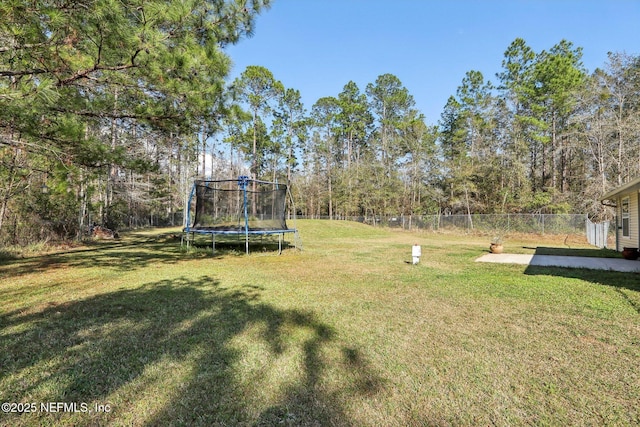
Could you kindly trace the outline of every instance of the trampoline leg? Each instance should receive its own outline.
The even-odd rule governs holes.
[[[279,256],[282,252],[282,242],[284,234],[285,233],[283,233],[279,235]]]

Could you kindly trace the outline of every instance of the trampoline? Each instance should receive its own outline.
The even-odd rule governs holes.
[[[298,233],[296,228],[288,228],[286,223],[287,209],[287,199],[292,200],[288,186],[274,182],[254,180],[246,176],[241,176],[234,180],[196,180],[192,188],[187,206],[186,225],[183,231],[182,245],[186,240],[187,249],[198,235],[211,235],[212,252],[215,253],[216,236],[231,236],[244,237],[246,255],[249,254],[249,242],[252,237],[278,235],[278,253],[282,253],[282,244],[286,233],[293,233],[295,247],[297,248]]]

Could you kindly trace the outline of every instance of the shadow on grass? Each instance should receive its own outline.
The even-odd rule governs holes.
[[[550,267],[536,266],[529,265],[525,271],[525,275],[539,275],[554,276],[579,279],[597,284],[614,287],[621,297],[625,300],[640,314],[640,276],[636,273],[607,271],[605,270],[592,270],[573,268]],[[535,250],[535,255],[575,256],[580,257],[613,258],[621,259],[621,254],[614,250],[603,248],[604,249],[592,248],[566,248],[544,247],[530,248]],[[628,290],[635,291],[629,294]]]
[[[241,234],[217,234],[217,235],[197,233],[193,233],[190,237],[190,244],[201,250],[205,250],[212,254],[215,244],[215,253],[232,254],[246,254],[246,244],[245,235]],[[249,252],[254,253],[267,252],[278,253],[279,249],[286,250],[296,246],[283,235],[281,240],[279,234],[254,234],[249,236]],[[289,235],[288,239],[293,239]]]
[[[126,271],[144,267],[154,262],[174,263],[185,257],[180,247],[180,239],[169,234],[151,236],[132,233],[120,240],[110,241],[99,241],[89,242],[83,247],[75,249],[8,261],[0,263],[0,274],[5,277],[15,277],[27,274],[41,272],[53,269],[70,267],[87,268],[94,267],[114,269],[120,271]]]
[[[566,278],[575,278],[596,284],[610,286],[616,289],[620,296],[625,300],[640,314],[640,274],[627,272],[619,272],[600,270],[591,270],[575,268],[550,267],[529,265],[525,270],[525,274],[534,276],[538,275],[549,276],[554,276]],[[628,292],[629,290],[635,292]]]
[[[584,257],[613,258],[621,258],[620,253],[614,250],[603,248],[604,249],[594,248],[575,248],[543,247],[539,246],[535,248],[525,248],[528,249],[535,249],[535,254],[538,255],[571,256]]]
[[[184,278],[149,283],[133,290],[121,290],[68,303],[7,313],[0,315],[0,402],[80,402],[110,404],[113,412],[100,414],[64,413],[0,414],[0,425],[72,424],[77,425],[117,424],[122,425],[350,425],[343,399],[345,393],[369,395],[380,391],[382,382],[369,366],[358,349],[340,344],[332,327],[319,321],[311,312],[279,309],[260,301],[260,286],[225,289],[213,278],[205,276],[195,280]],[[288,365],[289,377],[285,380],[272,372],[275,384],[265,380],[273,363],[291,352],[300,352],[301,363]],[[344,370],[346,376],[334,388],[322,384],[327,370]],[[247,356],[264,362],[256,374],[246,367]],[[260,394],[261,387],[270,387],[262,405],[255,404],[252,394]],[[247,351],[238,342],[247,339],[246,333],[257,328],[260,333],[250,338]],[[325,354],[333,348],[341,356],[330,358]]]
[[[21,259],[17,259],[0,261],[0,275],[4,277],[17,277],[22,275],[46,271],[58,268],[100,268],[113,269],[119,271],[128,271],[145,267],[153,263],[160,262],[164,264],[171,264],[196,257],[212,259],[227,255],[245,255],[244,241],[240,245],[236,242],[221,242],[216,244],[216,252],[212,254],[210,242],[196,241],[196,246],[187,251],[186,246],[182,246],[180,234],[176,232],[154,235],[131,233],[116,241],[97,241],[88,243],[85,247],[72,250]],[[250,252],[271,252],[277,255],[278,243],[270,241],[257,241],[250,243]],[[283,250],[289,247],[288,242],[283,242]]]

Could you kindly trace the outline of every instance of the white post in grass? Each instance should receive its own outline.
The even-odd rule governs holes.
[[[412,249],[413,265],[417,265],[419,262],[421,255],[421,246],[416,243],[416,244],[413,245]]]

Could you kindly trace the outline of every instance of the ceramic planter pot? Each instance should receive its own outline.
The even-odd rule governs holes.
[[[622,253],[623,258],[624,258],[628,260],[637,260],[639,256],[638,248],[624,247]]]
[[[503,252],[503,245],[498,243],[491,243],[489,248],[491,253],[499,254]]]

